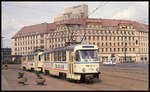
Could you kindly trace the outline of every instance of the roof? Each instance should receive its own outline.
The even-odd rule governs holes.
[[[134,28],[138,31],[142,29],[143,30],[148,31],[148,25],[144,24],[134,21],[126,20],[112,19],[99,19],[93,18],[89,18],[89,20],[100,20],[101,23],[103,27],[112,27],[112,29],[116,29],[119,24],[122,24],[133,25]]]
[[[51,23],[44,23],[28,26],[26,26],[24,27],[11,38],[13,38],[17,37],[21,35],[23,36],[24,35],[28,35],[30,32],[30,34],[32,33],[34,34],[45,33],[53,31],[57,30],[56,29],[56,25],[63,24],[78,24],[85,25],[85,24],[90,22],[93,23],[98,23],[102,24],[102,26],[106,29],[115,30],[117,29],[119,24],[122,24],[133,25],[134,28],[138,31],[148,31],[148,25],[139,23],[134,21],[126,20],[106,19],[89,18],[88,19],[84,18],[80,18],[78,19],[72,19],[64,21],[62,21]]]
[[[53,31],[57,28],[56,27],[55,23],[40,23],[42,24],[38,24],[29,26],[25,26],[12,37],[13,38],[17,37],[21,35],[26,35],[30,33],[31,35],[31,33],[35,34],[36,32],[36,34],[49,32],[49,31]]]

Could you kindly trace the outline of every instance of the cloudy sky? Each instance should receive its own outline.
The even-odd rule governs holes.
[[[57,2],[59,1],[51,2],[16,2],[12,1],[14,2],[3,2],[1,3],[2,11],[2,31],[3,43],[3,47],[11,47],[11,37],[23,27],[25,26],[43,23],[44,22],[50,23],[54,22],[54,16],[58,15],[56,14],[64,13],[64,8],[70,7],[82,4],[87,4],[88,6],[88,13],[91,15],[88,17],[93,18],[97,18],[116,19],[125,19],[135,21],[137,21],[141,23],[148,24],[148,8],[149,6],[148,2],[144,1],[145,2],[126,2],[93,2],[89,1],[79,2],[75,1],[70,2],[64,1],[66,2]],[[99,9],[93,13],[92,12],[99,7]]]

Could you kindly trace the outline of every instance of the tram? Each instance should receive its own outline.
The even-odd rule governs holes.
[[[65,78],[71,80],[91,80],[96,78],[99,79],[100,69],[100,63],[98,59],[98,55],[97,50],[98,52],[98,48],[96,45],[86,44],[74,44],[76,45],[71,45],[66,47],[58,48],[50,50],[44,51],[36,52],[32,54],[27,55],[23,55],[22,58],[21,68],[25,70],[41,71],[42,72],[46,74],[48,74],[61,77],[61,78]]]

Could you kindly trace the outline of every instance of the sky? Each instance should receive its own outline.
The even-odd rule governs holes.
[[[114,19],[121,19],[135,21],[140,22],[138,23],[148,24],[149,17],[148,16],[149,12],[148,11],[149,6],[148,1],[136,1],[128,2],[130,1],[122,2],[124,1],[118,2],[111,2],[93,1],[95,2],[89,1],[84,1],[80,2],[76,1],[69,1],[71,2],[63,1],[43,2],[42,1],[38,2],[29,1],[31,2],[23,1],[25,2],[9,1],[3,1],[1,4],[2,9],[1,16],[2,20],[1,18],[2,23],[1,26],[1,37],[5,37],[3,39],[1,38],[2,41],[0,42],[3,42],[1,47],[5,47],[3,48],[10,47],[11,49],[11,37],[13,37],[22,27],[32,25],[38,24],[46,22],[49,23],[53,23],[54,21],[54,16],[55,16],[61,13],[64,13],[64,8],[76,6],[76,5],[87,4],[88,6],[89,19],[90,18],[95,18]],[[99,9],[95,11],[96,12],[92,12],[97,8]]]

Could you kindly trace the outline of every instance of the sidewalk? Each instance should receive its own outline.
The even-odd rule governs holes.
[[[2,82],[1,80],[2,84],[2,90],[11,90],[12,89],[8,83],[6,79],[3,75],[1,75],[2,77]]]

